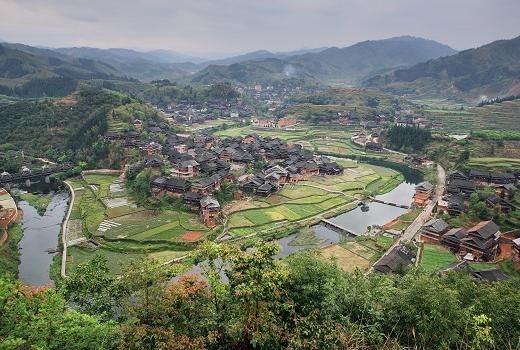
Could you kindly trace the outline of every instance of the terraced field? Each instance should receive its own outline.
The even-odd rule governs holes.
[[[481,168],[494,169],[511,170],[515,170],[520,169],[520,159],[516,158],[507,158],[485,157],[480,158],[470,158],[469,163],[468,161],[468,166],[472,167]]]
[[[463,110],[458,109],[454,106],[444,106],[441,109],[434,105],[427,109],[425,114],[431,121],[440,121],[443,125],[443,130],[449,132],[461,132],[466,133],[472,130],[485,129],[508,130],[520,130],[520,100],[514,100],[481,107],[470,107]],[[425,103],[432,103],[427,101]]]

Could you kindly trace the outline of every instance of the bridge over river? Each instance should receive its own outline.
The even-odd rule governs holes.
[[[326,226],[328,226],[335,230],[355,236],[359,236],[361,234],[352,231],[342,226],[341,225],[326,219],[322,219],[320,222],[324,224]]]
[[[41,179],[45,179],[46,183],[50,181],[50,175],[57,173],[64,172],[74,168],[74,164],[70,163],[59,165],[45,166],[40,169],[35,170],[31,170],[26,168],[17,173],[12,174],[6,173],[0,174],[0,187],[4,186],[5,188],[7,184],[14,183],[25,182],[29,187],[31,184],[31,180]]]

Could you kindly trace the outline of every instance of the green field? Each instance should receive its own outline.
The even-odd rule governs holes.
[[[449,265],[457,260],[454,254],[447,249],[441,246],[428,244],[424,244],[421,258],[420,265],[425,271],[432,272],[436,272]]]
[[[444,131],[457,133],[468,133],[472,130],[490,129],[501,130],[520,130],[520,124],[517,119],[520,115],[520,100],[509,101],[480,107],[466,107],[462,111],[459,105],[450,104],[446,101],[426,100],[414,101],[421,104],[426,105],[425,114],[428,119],[442,123]]]
[[[480,158],[470,158],[469,163],[468,161],[468,166],[473,167],[492,169],[513,170],[520,169],[520,159],[514,158],[505,158],[485,157]]]
[[[383,190],[390,190],[402,181],[402,176],[394,170],[360,163],[349,162],[349,167],[344,174],[339,176],[313,177],[298,184],[287,184],[278,194],[267,199],[259,199],[248,203],[248,208],[228,213],[227,227],[232,234],[239,236],[272,229],[281,225],[285,225],[316,217],[336,208],[342,208],[346,211],[348,203],[353,203],[365,190],[379,193]]]

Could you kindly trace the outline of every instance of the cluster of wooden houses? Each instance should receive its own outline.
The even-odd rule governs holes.
[[[136,174],[145,168],[160,169],[151,184],[152,195],[159,196],[167,195],[182,198],[187,205],[199,209],[204,221],[210,226],[215,225],[218,215],[214,215],[219,203],[211,196],[225,181],[232,182],[236,180],[233,173],[237,175],[241,172],[247,174],[239,177],[239,191],[234,195],[238,198],[250,194],[268,196],[277,191],[286,183],[293,183],[306,180],[315,175],[338,175],[344,172],[343,166],[324,156],[314,156],[311,152],[303,150],[300,144],[289,144],[285,141],[268,137],[264,138],[254,134],[243,137],[232,137],[222,138],[204,134],[193,136],[169,133],[162,143],[150,141],[140,148],[143,154],[143,162],[127,165],[127,173]],[[252,173],[248,173],[247,169],[256,169]],[[211,211],[205,206],[211,203]],[[232,168],[239,172],[232,172]]]
[[[255,117],[251,118],[251,126],[255,128],[272,129],[280,129],[289,128],[294,126],[298,124],[298,119],[293,117],[275,118],[260,118]]]
[[[446,186],[446,195],[438,202],[438,207],[452,215],[458,215],[467,210],[467,204],[471,194],[477,193],[480,200],[483,200],[489,208],[494,208],[500,206],[501,210],[507,213],[516,207],[510,202],[517,189],[517,184],[520,177],[520,173],[492,172],[486,170],[472,169],[467,172],[459,171],[454,171],[448,174]],[[491,193],[480,190],[486,187],[490,187],[494,189],[494,193],[490,194]]]
[[[498,255],[499,249],[499,244],[502,234],[498,226],[492,221],[483,221],[470,228],[457,227],[452,228],[443,219],[431,219],[421,227],[421,240],[425,242],[444,245],[454,252],[467,260],[472,260],[481,261],[479,260],[491,261]]]

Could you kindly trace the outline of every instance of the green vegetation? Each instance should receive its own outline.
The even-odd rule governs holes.
[[[24,151],[25,156],[45,157],[51,160],[59,162],[73,161],[82,162],[85,166],[109,168],[113,166],[119,167],[122,158],[125,154],[122,150],[108,144],[103,139],[103,135],[108,129],[107,117],[112,109],[123,105],[135,103],[128,97],[116,92],[100,89],[89,88],[80,90],[72,98],[72,104],[63,103],[59,100],[44,100],[40,101],[24,100],[12,103],[0,105],[0,134],[4,136],[2,140],[1,151],[11,154],[10,161],[3,161],[1,169],[20,170],[21,156],[15,157],[20,151]]]
[[[392,126],[387,132],[387,140],[391,147],[398,150],[405,151],[416,152],[421,150],[427,145],[431,138],[431,134],[430,130],[413,127]]]
[[[43,49],[17,44],[1,43],[0,48],[0,94],[24,97],[37,97],[64,96],[69,94],[77,88],[79,79],[106,78],[120,74],[107,64],[86,59],[72,61],[66,56]]]
[[[19,252],[18,245],[23,236],[22,227],[20,224],[17,224],[12,226],[8,229],[7,238],[0,247],[0,271],[12,273],[14,275],[18,274],[19,257],[20,253]],[[0,229],[0,239],[3,238],[4,232]]]
[[[471,132],[471,136],[481,138],[487,140],[520,140],[520,131],[514,130],[476,130]]]
[[[30,204],[29,205],[35,208],[40,216],[42,216],[45,212],[51,200],[53,195],[52,193],[46,194],[35,194],[27,192],[25,193],[20,193],[19,196],[21,200],[26,201]]]
[[[397,70],[389,74],[372,77],[365,82],[365,86],[378,87],[397,94],[404,94],[425,97],[437,97],[466,99],[471,100],[486,94],[502,95],[513,89],[518,82],[518,73],[520,69],[520,65],[516,59],[520,53],[520,36],[509,40],[499,40],[477,48],[463,51],[451,56],[435,59],[407,68]],[[493,107],[509,102],[504,102],[484,107]],[[508,72],[502,75],[498,72]]]
[[[425,271],[430,272],[437,272],[443,268],[456,261],[457,259],[454,254],[447,249],[441,246],[428,244],[424,244],[422,250],[420,261],[420,265]]]
[[[294,254],[283,260],[273,259],[279,250],[274,243],[261,243],[246,252],[234,246],[206,243],[197,252],[195,261],[206,261],[200,266],[204,281],[193,275],[185,275],[171,282],[171,277],[187,270],[186,264],[164,265],[154,260],[136,260],[123,266],[121,278],[111,276],[107,257],[98,256],[78,266],[55,290],[51,289],[28,294],[10,276],[0,278],[0,343],[39,347],[51,349],[66,348],[73,336],[76,349],[153,349],[162,348],[185,349],[234,349],[241,347],[264,349],[387,349],[390,343],[392,349],[471,349],[514,348],[520,333],[519,313],[520,281],[517,277],[501,283],[477,283],[461,270],[442,274],[425,272],[423,268],[413,269],[404,275],[361,274],[345,272],[345,255],[334,255],[342,250],[360,261],[372,254],[369,244],[377,244],[373,238],[347,244],[333,253],[330,260],[312,251]],[[230,283],[223,283],[218,275],[224,265]],[[436,322],[419,322],[434,318]]]

